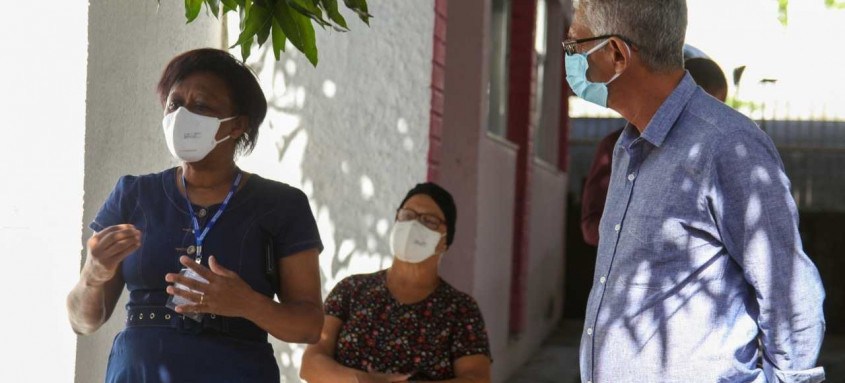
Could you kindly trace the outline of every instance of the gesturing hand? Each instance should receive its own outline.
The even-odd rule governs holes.
[[[166,290],[168,294],[183,297],[195,303],[176,306],[175,311],[179,313],[206,313],[234,317],[243,317],[250,303],[249,297],[255,294],[254,290],[234,272],[225,268],[218,263],[216,257],[212,256],[209,259],[209,268],[197,263],[193,259],[183,255],[180,259],[180,263],[198,274],[209,282],[203,283],[176,273],[169,273],[164,277],[167,282],[181,284],[200,293],[183,290],[169,285]]]
[[[90,283],[101,284],[111,280],[116,273],[120,264],[127,256],[140,247],[141,243],[141,232],[130,224],[123,224],[108,227],[96,233],[87,241],[86,276]]]

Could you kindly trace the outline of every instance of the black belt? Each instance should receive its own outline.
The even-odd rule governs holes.
[[[268,334],[246,319],[204,314],[200,323],[165,307],[159,306],[137,306],[127,309],[126,327],[168,327],[177,329],[181,332],[194,334],[205,333],[214,333],[250,341],[266,342]]]

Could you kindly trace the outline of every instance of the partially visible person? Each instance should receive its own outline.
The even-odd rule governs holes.
[[[817,268],[804,252],[798,229],[797,210],[779,154],[770,137],[748,118],[704,92],[684,69],[682,52],[687,26],[686,0],[581,0],[577,4],[568,40],[564,42],[567,81],[578,96],[594,104],[614,110],[628,121],[614,150],[607,198],[599,229],[599,245],[579,353],[582,383],[668,382],[763,382],[816,383],[825,380],[824,369],[816,364],[825,330],[823,307],[825,293]]]
[[[316,343],[323,323],[318,257],[323,246],[305,194],[290,186],[242,171],[235,164],[236,154],[248,154],[255,145],[268,103],[252,71],[229,53],[214,49],[197,49],[175,56],[166,67],[158,83],[158,96],[163,108],[162,128],[169,150],[182,164],[155,174],[122,177],[90,225],[94,232],[87,243],[87,255],[78,282],[66,299],[72,329],[82,336],[97,331],[111,316],[125,285],[129,295],[125,328],[115,336],[107,366],[106,383],[223,382],[278,383],[281,375],[267,334],[290,343]]]
[[[581,230],[584,242],[592,246],[597,246],[599,242],[599,224],[603,212],[611,174],[611,161],[613,154],[613,150],[624,128],[619,128],[605,136],[597,145],[594,157],[582,191]],[[726,78],[717,63],[707,57],[699,57],[686,58],[684,66],[696,83],[704,89],[707,93],[723,102],[726,101],[728,87]],[[700,51],[695,50],[700,54],[704,54]],[[687,49],[695,49],[691,47]]]
[[[394,258],[391,268],[370,274],[350,276],[339,282],[325,300],[325,321],[320,342],[308,347],[303,355],[301,377],[311,383],[333,383],[340,382],[369,383],[423,381],[459,383],[482,383],[490,381],[490,352],[487,334],[480,310],[472,297],[457,290],[439,277],[440,260],[455,238],[456,207],[450,194],[435,183],[422,183],[410,190],[400,205],[389,239]]]
[[[719,100],[725,102],[727,98],[728,84],[725,75],[717,63],[709,58],[700,57],[690,58],[685,60],[684,67],[692,77],[696,84],[705,90],[709,94]]]

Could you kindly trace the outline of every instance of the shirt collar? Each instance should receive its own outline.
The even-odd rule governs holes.
[[[677,121],[693,94],[698,87],[688,72],[684,76],[679,84],[659,108],[646,127],[641,136],[645,140],[657,147],[661,146],[670,131]],[[631,125],[629,130],[634,128]]]

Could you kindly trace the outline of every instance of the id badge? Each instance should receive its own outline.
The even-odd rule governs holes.
[[[198,302],[194,302],[184,297],[175,295],[171,295],[167,300],[166,307],[175,311],[175,308],[180,305],[191,304],[195,304]],[[193,270],[184,267],[179,274],[202,283],[208,283],[208,281]],[[184,313],[183,315],[200,323],[204,314],[200,313],[195,313]],[[202,294],[200,291],[193,290],[186,286],[179,283],[174,283],[174,287],[183,290],[194,292],[192,293]]]

